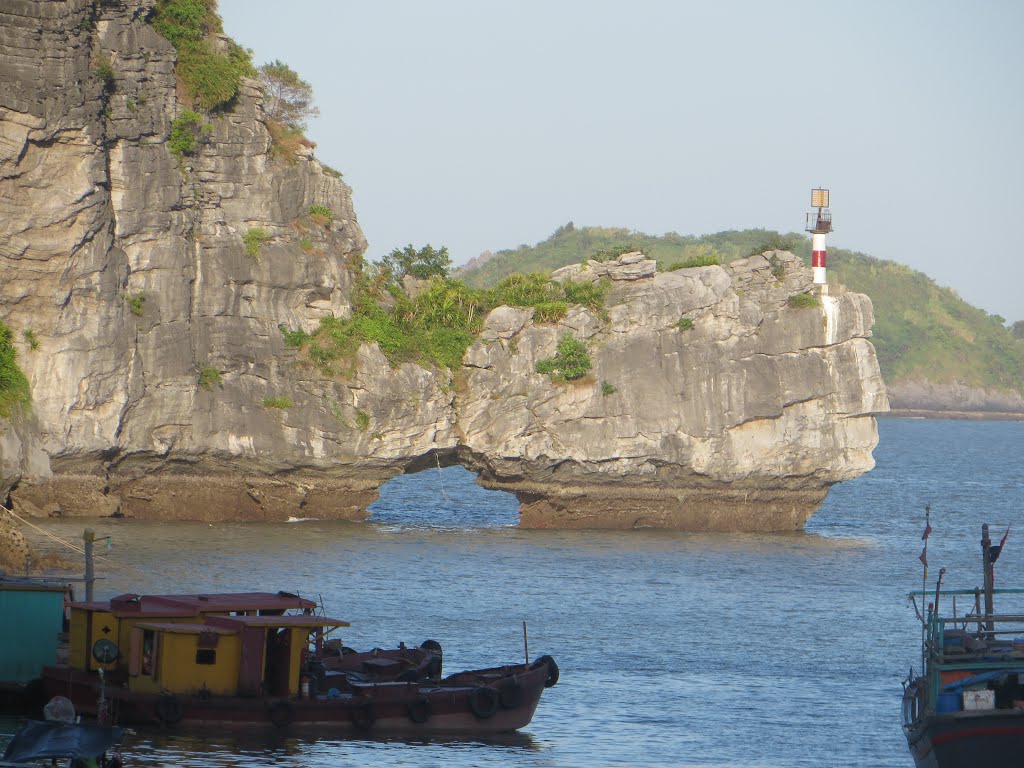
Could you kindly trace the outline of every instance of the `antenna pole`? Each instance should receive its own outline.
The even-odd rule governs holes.
[[[95,580],[94,571],[93,548],[95,537],[93,529],[85,529],[83,536],[84,545],[85,567],[84,577],[86,590],[86,602],[92,602],[94,594],[94,584]]]
[[[981,543],[983,551],[984,594],[986,621],[986,629],[991,634],[994,630],[994,622],[991,617],[994,612],[993,603],[994,575],[994,568],[991,556],[991,543],[988,524],[982,524],[982,539]]]
[[[530,662],[529,661],[528,639],[527,632],[527,625],[526,621],[523,621],[523,637],[524,643],[525,665],[528,666]]]

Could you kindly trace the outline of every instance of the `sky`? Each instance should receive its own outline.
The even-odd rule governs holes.
[[[1020,229],[1024,204],[1024,3],[1014,0],[789,1],[737,0],[301,0],[219,0],[226,34],[253,51],[256,65],[280,59],[311,84],[320,113],[307,128],[320,160],[345,174],[373,261],[404,244],[447,246],[456,265],[482,253],[543,241],[561,225],[622,227],[655,235],[673,231],[687,236],[755,227],[802,233],[812,187],[829,187],[834,228],[827,245],[860,251],[921,270],[971,303],[1010,322],[1024,319],[1024,248]]]

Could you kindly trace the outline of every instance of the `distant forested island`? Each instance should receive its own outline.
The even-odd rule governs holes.
[[[983,391],[990,394],[962,407],[966,410],[1014,410],[1024,397],[1024,320],[1008,325],[1005,319],[968,304],[952,289],[939,286],[928,275],[900,264],[845,249],[830,247],[828,254],[829,280],[871,297],[875,311],[874,342],[883,375],[891,391],[912,390],[920,396],[923,387],[936,386],[948,392]],[[699,236],[688,236],[672,233],[656,236],[620,228],[577,227],[570,221],[541,243],[483,254],[469,263],[457,273],[469,286],[484,287],[513,272],[543,272],[588,259],[605,259],[628,250],[639,250],[658,261],[659,269],[671,269],[682,264],[724,263],[772,249],[790,250],[810,264],[810,240],[805,235],[760,229],[734,230]],[[941,409],[954,410],[957,403],[949,402]],[[914,403],[895,403],[896,407],[915,407]]]

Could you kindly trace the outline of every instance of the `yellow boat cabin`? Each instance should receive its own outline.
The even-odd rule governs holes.
[[[301,673],[307,653],[320,653],[325,635],[348,622],[312,614],[317,604],[289,593],[244,593],[230,594],[151,596],[127,595],[101,602],[71,604],[69,667],[84,671],[102,670],[109,683],[125,685],[131,692],[234,696],[295,696],[300,693]]]

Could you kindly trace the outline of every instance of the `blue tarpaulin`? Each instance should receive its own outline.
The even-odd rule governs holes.
[[[121,741],[124,731],[118,727],[47,721],[29,721],[15,735],[5,751],[2,760],[13,763],[50,758],[96,758]]]
[[[942,692],[960,693],[970,686],[988,682],[1008,675],[1006,669],[982,673],[964,678],[945,684],[942,688]]]

